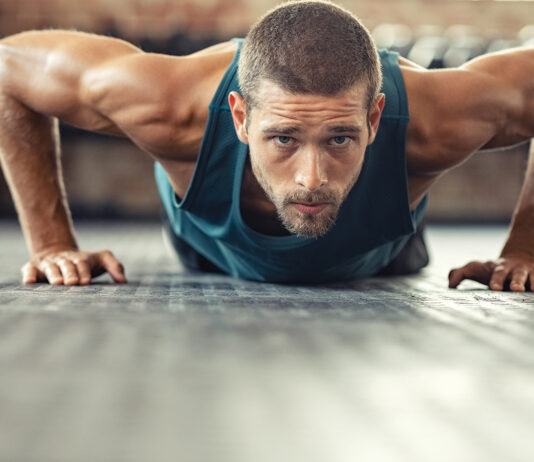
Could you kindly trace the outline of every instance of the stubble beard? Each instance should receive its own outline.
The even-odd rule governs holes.
[[[277,195],[266,179],[261,170],[251,158],[251,165],[253,173],[261,187],[271,202],[275,205],[278,217],[283,226],[291,233],[301,237],[312,238],[318,238],[324,235],[333,228],[341,206],[359,177],[360,170],[358,170],[347,186],[342,191],[337,193],[333,191],[318,191],[310,192],[299,190],[283,196]],[[317,203],[330,203],[325,209],[316,214],[306,214],[299,211],[291,204],[296,202]]]

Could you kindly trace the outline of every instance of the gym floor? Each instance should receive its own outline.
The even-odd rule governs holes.
[[[432,258],[432,265],[418,276],[374,279],[320,286],[283,286],[235,280],[224,276],[185,273],[164,247],[159,224],[82,224],[78,227],[81,244],[89,249],[110,248],[125,264],[130,284],[117,286],[104,276],[88,287],[21,286],[18,271],[27,255],[17,224],[5,221],[0,224],[0,460],[14,462],[131,462],[144,461],[254,462],[289,461],[454,462],[530,461],[534,450],[534,294],[494,293],[473,282],[463,283],[458,291],[447,289],[447,271],[474,258],[488,258],[497,254],[506,234],[505,227],[428,227],[427,236]]]

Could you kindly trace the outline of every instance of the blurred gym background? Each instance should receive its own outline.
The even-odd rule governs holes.
[[[0,0],[0,37],[30,29],[68,28],[120,37],[135,43],[146,51],[174,54],[186,54],[234,36],[243,36],[254,19],[279,2],[270,0]],[[534,1],[478,0],[341,0],[338,2],[356,13],[373,33],[378,46],[393,49],[423,66],[433,68],[456,66],[480,54],[526,44],[534,45]],[[160,206],[153,180],[151,160],[130,143],[124,140],[90,134],[62,126],[64,171],[69,198],[75,219],[91,218],[158,219]],[[519,192],[527,157],[527,145],[503,152],[479,153],[453,172],[444,176],[432,190],[428,218],[435,222],[502,222],[508,220]],[[15,215],[7,188],[0,173],[0,217],[11,217]]]

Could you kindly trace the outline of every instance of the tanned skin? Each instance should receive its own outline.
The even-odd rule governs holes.
[[[78,249],[64,189],[60,162],[57,120],[86,130],[129,138],[147,154],[162,164],[176,193],[183,198],[191,179],[207,120],[209,104],[236,51],[236,43],[223,43],[188,56],[178,57],[146,53],[126,42],[117,39],[70,31],[43,31],[22,33],[0,40],[0,160],[12,193],[30,253],[30,260],[23,268],[23,283],[31,283],[48,280],[51,284],[88,284],[93,277],[108,271],[116,282],[126,282],[123,266],[109,251],[88,252]],[[404,59],[400,63],[408,95],[410,118],[406,145],[410,202],[414,208],[439,177],[480,150],[510,146],[534,138],[534,48],[522,48],[480,57],[456,69],[426,70]],[[534,147],[531,152],[522,192],[515,211],[509,234],[499,259],[486,262],[473,262],[452,271],[449,276],[450,287],[456,287],[464,279],[477,280],[495,290],[502,290],[508,280],[512,291],[524,291],[527,281],[534,288]],[[241,201],[243,216],[258,229],[275,235],[279,225],[273,208],[248,165],[244,173]],[[301,188],[320,188],[329,166],[310,154],[294,167]],[[231,94],[230,102],[238,136],[247,143],[246,107],[238,94]],[[361,144],[361,150],[375,138],[384,99],[379,96],[370,110],[372,123]],[[270,94],[281,102],[287,97],[269,82],[263,82]]]

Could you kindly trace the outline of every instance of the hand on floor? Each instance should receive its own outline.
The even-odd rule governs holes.
[[[109,250],[105,250],[97,252],[89,252],[77,250],[55,250],[35,257],[21,268],[23,284],[29,284],[39,282],[48,282],[53,285],[86,285],[90,283],[92,279],[106,272],[110,274],[114,281],[118,283],[126,283],[123,266],[114,256]]]
[[[463,280],[468,279],[476,281],[486,285],[492,290],[501,291],[508,289],[515,292],[522,292],[530,290],[534,290],[534,262],[531,258],[525,257],[507,257],[485,262],[475,261],[470,262],[462,267],[451,270],[449,274],[449,288],[456,288]]]

